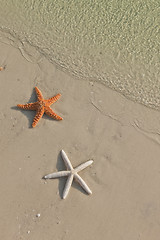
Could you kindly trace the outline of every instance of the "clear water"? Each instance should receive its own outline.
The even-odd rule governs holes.
[[[98,81],[119,92],[131,99],[138,102],[157,109],[160,109],[159,51],[159,22],[158,15],[160,8],[160,2],[157,0],[111,0],[109,1],[103,0],[23,0],[0,0],[0,41],[5,37],[14,45],[21,49],[22,53],[32,61],[38,61],[40,56],[43,55],[52,62],[57,64],[64,69],[80,78],[84,78],[87,80]]]

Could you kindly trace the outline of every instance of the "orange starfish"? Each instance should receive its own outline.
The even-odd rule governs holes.
[[[50,107],[50,105],[57,101],[60,98],[61,94],[58,94],[55,96],[46,100],[44,99],[42,94],[38,87],[35,87],[36,92],[38,101],[33,103],[23,104],[25,105],[19,104],[16,106],[18,107],[25,110],[36,110],[36,114],[33,121],[32,126],[33,127],[35,127],[45,112],[48,116],[49,116],[53,118],[54,119],[58,120],[62,120],[64,118],[62,118],[55,113],[54,112]]]

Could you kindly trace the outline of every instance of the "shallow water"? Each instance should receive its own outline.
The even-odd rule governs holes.
[[[52,62],[57,64],[70,73],[87,80],[98,81],[103,83],[107,86],[120,92],[127,97],[138,102],[154,108],[159,109],[160,105],[160,98],[159,61],[158,30],[159,30],[158,15],[160,5],[158,0],[114,0],[110,1],[102,0],[79,0],[81,1],[73,0],[35,0],[0,0],[0,40],[8,39],[9,42],[20,49],[23,55],[30,61],[37,62],[43,55]]]

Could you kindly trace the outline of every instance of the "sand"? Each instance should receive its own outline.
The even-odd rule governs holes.
[[[31,63],[24,58],[18,49],[0,42],[0,66],[6,65],[5,69],[0,72],[0,152],[1,159],[0,176],[0,187],[1,191],[0,202],[0,239],[11,240],[23,240],[27,239],[34,240],[71,240],[75,239],[94,240],[106,239],[113,240],[158,240],[160,233],[160,205],[159,201],[160,191],[159,185],[160,181],[160,130],[159,112],[130,101],[118,93],[111,90],[96,82],[80,80],[68,75],[43,58],[37,63]],[[91,159],[94,161],[93,165],[79,173],[92,190],[93,194],[89,196],[74,182],[66,200],[61,200],[65,179],[55,179],[45,181],[42,177],[51,172],[65,169],[60,153],[60,149],[64,149],[74,166]],[[43,117],[36,128],[30,128],[35,112],[18,110],[16,105],[37,100],[34,89],[35,85],[40,88],[45,98],[51,97],[58,93],[62,93],[62,97],[51,107],[57,114],[63,117],[64,121],[54,121],[47,116]]]

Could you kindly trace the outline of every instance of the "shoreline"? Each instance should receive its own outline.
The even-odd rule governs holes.
[[[128,59],[123,60],[123,54],[118,49],[114,50],[112,54],[112,49],[108,49],[108,57],[104,58],[101,51],[100,57],[98,53],[98,58],[88,65],[88,59],[78,56],[76,58],[69,53],[65,53],[63,57],[60,55],[63,55],[58,46],[58,52],[56,52],[56,56],[50,55],[50,51],[48,48],[47,52],[42,48],[29,42],[27,38],[21,39],[19,35],[14,33],[4,32],[8,30],[6,28],[5,31],[0,30],[0,41],[11,45],[19,49],[22,55],[27,61],[32,63],[37,64],[42,62],[44,58],[55,66],[56,68],[70,76],[79,80],[83,80],[95,82],[102,84],[106,87],[111,89],[121,94],[130,100],[138,103],[150,108],[155,109],[159,111],[160,107],[160,100],[159,95],[160,89],[159,80],[158,63],[156,60],[156,56],[151,56],[149,57],[155,59],[155,65],[152,61],[144,64],[140,59],[134,59],[134,55],[129,54]],[[90,59],[94,58],[90,52]],[[97,65],[96,60],[100,63]],[[83,69],[83,65],[86,67]],[[89,69],[89,72],[86,70]],[[81,71],[82,69],[85,71]],[[62,48],[63,50],[63,43]]]

